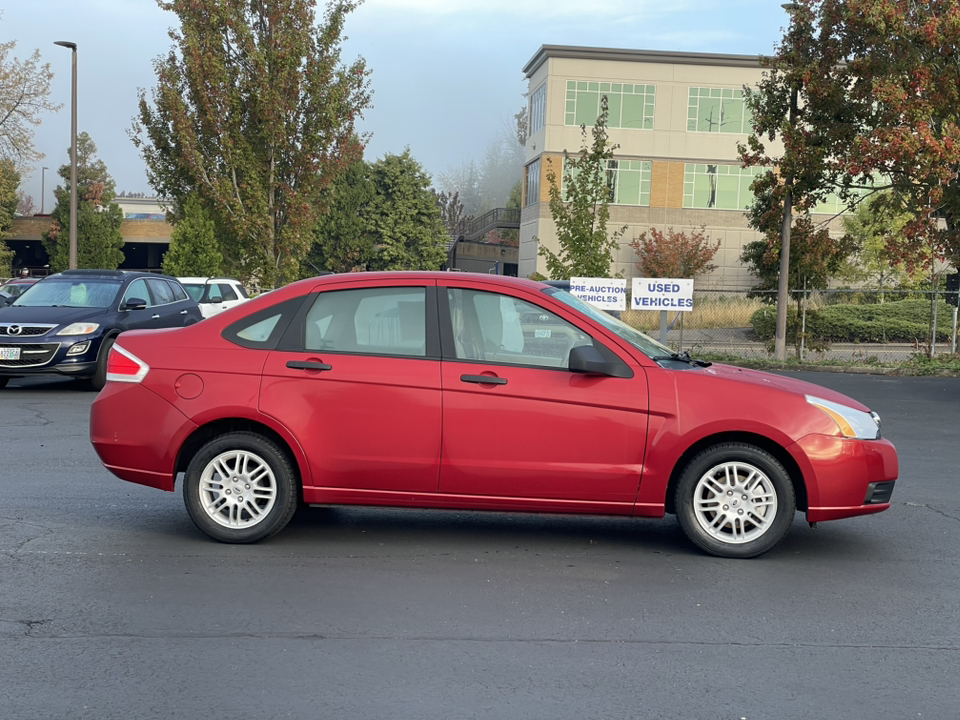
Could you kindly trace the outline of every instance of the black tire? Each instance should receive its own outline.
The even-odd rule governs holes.
[[[104,340],[101,345],[97,360],[97,365],[95,373],[90,381],[92,389],[98,392],[104,388],[106,382],[107,366],[108,358],[110,351],[116,340],[115,336]]]
[[[782,542],[792,524],[796,510],[795,491],[788,474],[781,463],[767,451],[745,443],[724,443],[707,448],[695,456],[684,469],[676,487],[675,506],[677,515],[684,532],[691,541],[710,554],[727,558],[752,558],[767,552]]]
[[[286,453],[274,442],[253,432],[231,432],[208,441],[191,460],[185,475],[183,493],[186,509],[197,527],[213,539],[228,543],[254,543],[274,535],[286,526],[296,511],[299,493],[296,473]]]

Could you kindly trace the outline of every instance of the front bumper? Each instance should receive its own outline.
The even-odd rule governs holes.
[[[97,368],[97,356],[103,338],[73,338],[66,340],[32,340],[28,342],[11,342],[7,337],[0,341],[0,348],[19,348],[19,358],[15,360],[0,358],[0,377],[24,377],[42,375],[55,375],[73,377],[93,377]],[[80,342],[89,342],[88,348],[82,353],[72,356],[68,355],[69,349]]]
[[[808,505],[806,518],[811,523],[881,512],[889,508],[893,487],[899,473],[898,456],[893,444],[884,439],[868,440],[821,435],[809,435],[788,448],[803,473],[806,483]]]

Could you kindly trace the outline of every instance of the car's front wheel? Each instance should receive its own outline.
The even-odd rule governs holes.
[[[767,451],[752,445],[741,443],[722,443],[706,449],[694,457],[683,470],[676,488],[675,506],[678,518],[685,533],[694,543],[713,555],[734,558],[748,558],[760,555],[772,549],[784,539],[792,523],[796,509],[795,492],[788,474],[781,463]]]
[[[273,441],[252,432],[231,432],[208,441],[192,459],[186,471],[183,489],[185,505],[194,523],[209,536],[221,542],[238,543],[253,543],[271,536],[280,531],[291,519],[297,507],[298,486],[294,469],[286,453]]]
[[[109,355],[112,348],[115,343],[116,338],[107,338],[102,342],[100,350],[98,354],[96,370],[90,381],[92,389],[99,392],[106,385],[107,366]]]

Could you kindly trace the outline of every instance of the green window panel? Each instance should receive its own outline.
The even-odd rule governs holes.
[[[688,119],[687,130],[693,132],[705,132],[743,134],[751,132],[752,122],[749,111],[745,104],[742,90],[727,88],[690,88],[688,92]]]
[[[619,191],[615,201],[617,204],[630,205],[640,205],[641,185],[642,177],[640,171],[624,170],[619,171],[620,180],[618,189]]]
[[[565,125],[594,125],[599,114],[600,100],[603,95],[607,96],[609,113],[608,126],[616,128],[653,129],[655,109],[655,86],[569,80],[566,86]]]
[[[595,92],[578,92],[578,97],[576,102],[575,125],[582,125],[593,126],[596,122],[599,112],[599,93]]]
[[[622,127],[627,128],[637,128],[642,129],[644,125],[644,97],[641,95],[623,95],[622,122]]]
[[[611,94],[607,96],[608,98],[608,109],[609,113],[608,118],[608,127],[623,127],[621,115],[622,107],[622,95],[616,94]]]

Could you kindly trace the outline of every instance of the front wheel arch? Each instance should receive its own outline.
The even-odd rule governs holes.
[[[808,495],[802,471],[793,458],[781,445],[764,436],[745,432],[731,432],[712,435],[702,438],[688,448],[680,457],[672,470],[665,498],[665,512],[676,515],[675,498],[677,485],[684,470],[692,458],[707,448],[718,444],[729,443],[742,443],[752,445],[764,450],[774,456],[787,472],[794,489],[797,510],[805,512],[808,508]]]

